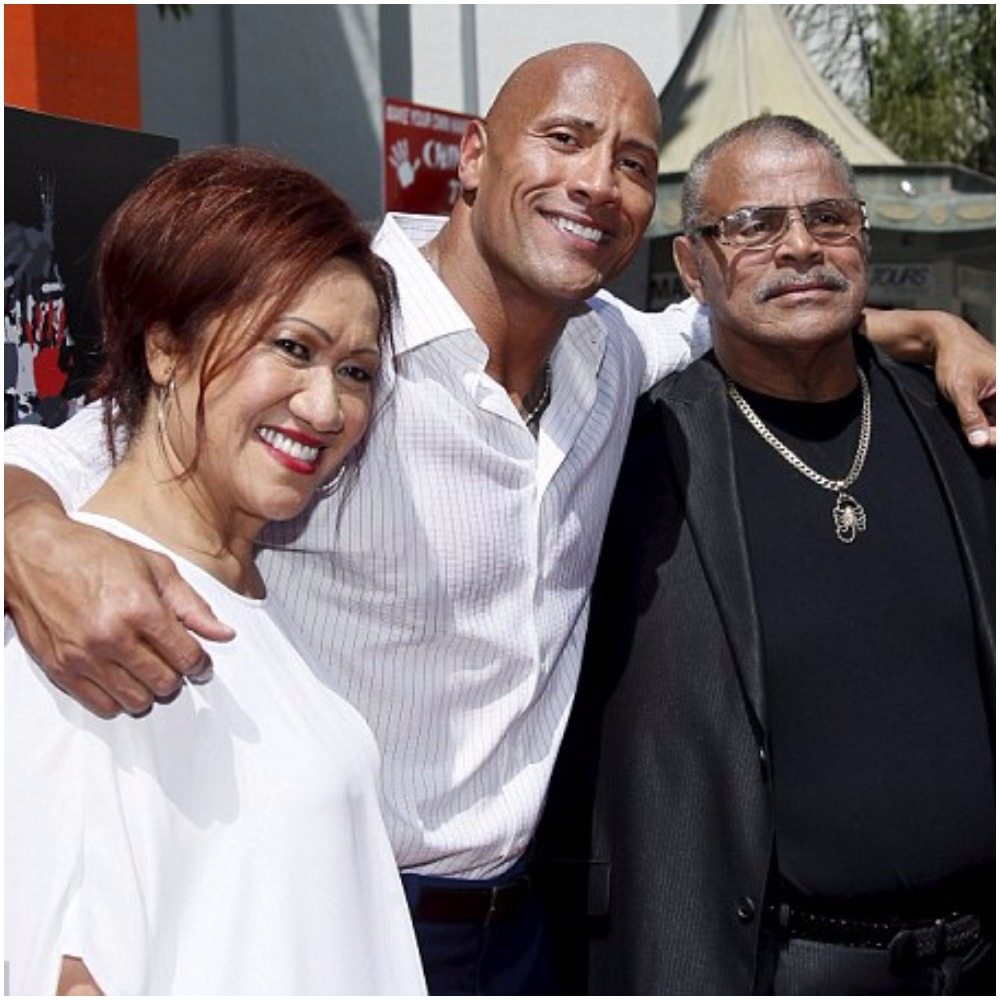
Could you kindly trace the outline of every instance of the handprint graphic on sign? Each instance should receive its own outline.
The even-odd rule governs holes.
[[[385,211],[432,215],[447,215],[461,195],[461,185],[457,177],[462,137],[473,118],[468,115],[387,98],[384,105],[383,160],[383,204]]]
[[[389,161],[395,170],[400,185],[404,190],[412,186],[421,163],[419,158],[411,163],[409,157],[409,143],[407,139],[400,139],[392,145],[389,155]]]

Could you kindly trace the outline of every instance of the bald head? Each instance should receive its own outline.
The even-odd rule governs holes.
[[[469,124],[462,140],[458,170],[463,195],[454,205],[449,223],[438,242],[445,271],[451,272],[453,293],[465,274],[470,288],[492,303],[502,300],[507,316],[515,300],[535,317],[548,310],[552,324],[564,322],[566,310],[574,308],[627,266],[640,244],[655,203],[660,123],[659,106],[649,83],[637,64],[624,52],[604,44],[575,44],[545,52],[524,62],[505,83],[485,118]]]
[[[658,143],[662,119],[658,101],[644,72],[628,54],[613,46],[602,43],[574,43],[545,51],[524,61],[510,75],[500,89],[486,116],[486,121],[496,129],[503,130],[512,121],[521,121],[526,107],[533,107],[556,93],[565,77],[570,76],[590,83],[598,94],[602,85],[610,81],[626,85],[639,113],[646,118]]]

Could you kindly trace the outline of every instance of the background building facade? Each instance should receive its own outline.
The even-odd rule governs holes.
[[[676,192],[691,153],[736,119],[766,111],[800,114],[831,132],[861,171],[863,195],[874,202],[875,246],[872,299],[883,304],[944,308],[963,313],[991,337],[995,322],[995,182],[938,164],[908,168],[855,120],[840,104],[813,68],[777,5],[560,5],[349,4],[288,5],[200,4],[179,8],[145,5],[5,5],[5,103],[176,138],[182,151],[219,143],[244,143],[268,148],[299,161],[331,182],[373,225],[383,212],[383,173],[389,168],[383,142],[383,100],[393,98],[471,115],[485,112],[503,80],[519,62],[544,48],[575,41],[605,41],[633,54],[661,98],[667,130],[662,154],[659,205],[647,242],[614,289],[637,305],[657,306],[681,294],[670,256],[670,239],[677,230]]]
[[[645,70],[656,92],[663,90],[696,24],[703,5],[266,5],[196,5],[185,18],[160,17],[156,5],[138,5],[142,129],[179,138],[182,150],[217,142],[242,142],[274,148],[321,174],[346,195],[364,217],[375,220],[381,213],[382,101],[386,96],[475,115],[484,112],[507,74],[525,58],[548,47],[573,41],[605,41],[627,49]]]

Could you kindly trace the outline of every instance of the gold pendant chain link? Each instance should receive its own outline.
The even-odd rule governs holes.
[[[842,479],[834,480],[822,475],[814,470],[772,433],[744,398],[731,380],[726,379],[727,393],[739,411],[752,427],[780,456],[805,477],[823,488],[838,493],[838,498],[833,514],[838,539],[849,544],[855,539],[857,533],[866,529],[867,523],[864,508],[845,491],[859,478],[866,459],[870,443],[872,422],[871,413],[871,397],[869,383],[862,369],[856,365],[856,371],[862,390],[862,404],[861,423],[857,448],[849,471]]]

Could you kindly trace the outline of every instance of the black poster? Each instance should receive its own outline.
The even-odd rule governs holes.
[[[102,225],[126,196],[158,166],[178,152],[177,140],[5,107],[5,335],[4,348],[5,394],[4,428],[23,421],[54,426],[64,421],[82,401],[100,363],[100,340],[92,281],[93,254]]]

